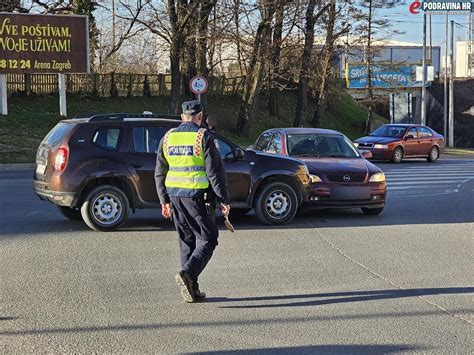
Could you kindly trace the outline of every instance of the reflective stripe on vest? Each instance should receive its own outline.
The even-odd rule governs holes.
[[[206,189],[210,186],[205,170],[205,163],[203,147],[203,141],[205,129],[199,129],[198,131],[192,132],[178,132],[171,130],[165,134],[163,145],[163,151],[166,159],[169,165],[169,170],[165,182],[166,188],[172,188],[193,190]]]
[[[166,181],[170,182],[183,183],[203,183],[208,182],[208,180],[206,176],[188,177],[168,176],[167,175]]]
[[[190,171],[205,171],[205,167],[203,166],[188,166],[186,167],[171,167],[170,166],[169,171],[189,172]]]

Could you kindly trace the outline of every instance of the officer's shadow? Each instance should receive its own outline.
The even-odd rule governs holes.
[[[239,305],[226,305],[218,308],[237,309],[259,309],[288,307],[317,306],[344,303],[370,301],[389,299],[416,297],[439,295],[470,294],[474,293],[474,287],[448,287],[444,288],[430,288],[408,289],[393,289],[377,290],[355,291],[327,293],[302,294],[290,295],[281,295],[265,296],[229,298],[225,297],[210,297],[205,300],[206,303],[231,303],[235,302],[244,303]]]

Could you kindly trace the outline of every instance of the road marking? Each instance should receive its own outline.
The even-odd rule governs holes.
[[[440,174],[438,173],[434,174],[430,174],[428,175],[434,177],[453,176],[464,176],[469,177],[474,176],[474,172],[470,174],[466,172],[462,172],[460,173],[455,173]],[[386,177],[402,178],[404,177],[408,178],[423,177],[427,175],[425,174],[385,174]]]
[[[386,178],[393,180],[411,180],[415,181],[424,180],[430,180],[449,179],[458,179],[456,180],[462,179],[460,180],[465,179],[473,177],[474,176],[465,175],[455,176],[457,175],[451,176],[453,175],[445,176],[433,176],[429,175],[431,176],[420,176],[412,177],[406,176],[394,177],[390,176]]]
[[[31,179],[1,179],[0,177],[0,182],[27,182],[25,181],[33,182],[33,179],[29,178]]]
[[[387,179],[387,189],[390,193],[389,196],[396,197],[421,197],[434,196],[458,193],[464,184],[474,178],[474,161],[469,163],[441,165],[401,167],[384,172]]]
[[[459,180],[455,180],[435,181],[402,181],[390,182],[389,181],[388,186],[401,185],[432,185],[437,184],[435,185],[444,184],[449,184],[458,183],[463,180],[461,179],[457,179]]]

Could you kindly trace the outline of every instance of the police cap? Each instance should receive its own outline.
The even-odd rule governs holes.
[[[194,100],[192,101],[187,101],[182,103],[182,110],[183,114],[190,115],[194,115],[202,111],[202,108],[199,101],[198,100]]]

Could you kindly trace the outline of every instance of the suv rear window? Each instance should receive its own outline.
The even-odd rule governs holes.
[[[98,128],[94,135],[92,140],[94,144],[102,148],[109,150],[116,150],[118,147],[119,139],[121,130],[119,128],[104,127]]]
[[[64,122],[60,122],[50,131],[44,139],[43,138],[42,144],[48,144],[52,146],[55,146],[60,143],[65,136],[75,127],[75,124],[68,123]]]
[[[133,130],[133,142],[134,152],[141,153],[156,153],[158,148],[159,143],[164,135],[171,127],[134,127]]]

